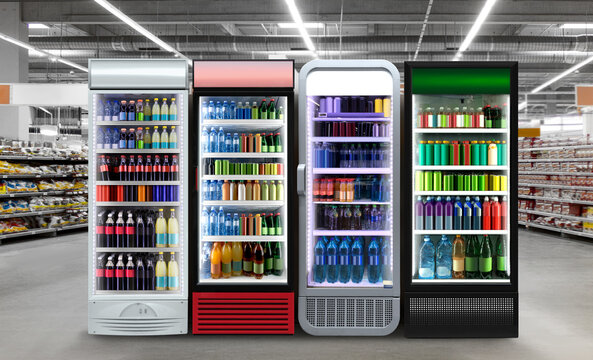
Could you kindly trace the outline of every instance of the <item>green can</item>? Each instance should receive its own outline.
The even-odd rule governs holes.
[[[474,191],[479,191],[479,182],[478,178],[479,176],[475,174],[472,174],[471,177],[471,190]]]
[[[247,164],[245,163],[241,163],[240,166],[240,175],[246,175],[247,173]]]
[[[426,150],[427,152],[426,145],[427,145],[426,141],[420,141],[419,144],[419,165],[423,166],[426,165]]]
[[[442,191],[442,173],[439,171],[434,171],[433,176],[433,185],[434,191]]]
[[[440,144],[441,149],[440,154],[441,156],[440,165],[449,165],[449,141],[443,141],[442,144]]]
[[[434,165],[434,147],[435,149],[434,141],[428,141],[426,147],[426,165],[430,166]]]
[[[480,150],[480,146],[477,141],[472,141],[471,144],[471,165],[477,166],[480,165],[480,157],[481,155]]]
[[[423,171],[416,171],[415,174],[415,191],[424,191],[424,176]]]
[[[484,141],[480,141],[479,146],[480,149],[479,163],[480,166],[486,166],[488,163],[487,158],[488,150],[488,146],[486,142]]]
[[[463,175],[464,179],[463,184],[463,191],[471,191],[471,176],[469,175]]]
[[[507,145],[506,141],[502,141],[500,148],[498,150],[498,154],[500,154],[500,158],[501,160],[499,163],[499,165],[506,166],[507,164]]]
[[[445,164],[441,164],[441,141],[435,141],[434,148],[434,165],[437,166],[443,165]]]
[[[456,191],[462,191],[463,189],[463,175],[461,174],[456,174],[458,175],[454,175],[455,184],[454,185]]]
[[[478,175],[478,191],[486,191],[486,176],[484,175]]]
[[[253,169],[252,174],[255,175],[260,175],[259,172],[259,165],[258,163],[254,163],[253,165]]]
[[[223,160],[223,175],[230,175],[230,161],[228,160]]]
[[[220,160],[215,160],[215,175],[222,175],[222,161]]]
[[[425,171],[424,174],[424,191],[433,191],[433,172],[431,171]]]

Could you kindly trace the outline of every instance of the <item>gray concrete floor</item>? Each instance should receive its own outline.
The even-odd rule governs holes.
[[[561,238],[536,232],[520,231],[520,333],[518,339],[406,339],[400,329],[388,337],[312,337],[298,330],[294,336],[170,336],[157,338],[92,336],[87,334],[87,258],[86,233],[1,245],[0,249],[0,359],[143,359],[243,359],[310,359],[384,358],[419,359],[593,359],[593,243]]]

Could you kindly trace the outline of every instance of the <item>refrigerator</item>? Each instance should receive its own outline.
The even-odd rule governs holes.
[[[298,228],[295,199],[296,145],[297,132],[294,111],[294,62],[290,60],[247,61],[194,61],[194,101],[191,149],[192,162],[194,166],[191,197],[191,238],[192,330],[194,334],[294,334],[294,281],[295,245]]]
[[[327,335],[374,336],[391,334],[398,325],[400,301],[399,249],[400,127],[400,74],[393,64],[383,60],[312,60],[301,69],[299,83],[299,127],[301,131],[297,185],[301,230],[299,234],[299,324],[310,335]]]
[[[163,335],[186,334],[188,321],[188,233],[188,129],[188,64],[185,60],[105,59],[91,59],[89,63],[89,206],[90,228],[88,242],[88,334],[113,335]]]
[[[406,62],[405,67],[405,111],[403,145],[402,209],[403,213],[402,279],[404,290],[403,312],[406,337],[518,337],[517,188],[517,62]]]

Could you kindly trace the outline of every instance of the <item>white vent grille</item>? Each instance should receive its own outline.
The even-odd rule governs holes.
[[[306,318],[311,326],[319,328],[384,328],[389,326],[393,320],[393,298],[312,298],[310,297],[306,299]]]

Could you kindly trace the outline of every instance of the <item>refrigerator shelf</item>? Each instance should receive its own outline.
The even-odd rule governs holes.
[[[104,207],[112,207],[116,206],[123,207],[163,207],[180,206],[180,202],[97,202],[97,206]]]
[[[497,284],[510,284],[510,279],[501,279],[496,278],[492,279],[412,279],[412,284],[422,284],[439,285],[443,284],[460,285],[474,285]]]
[[[386,230],[313,230],[313,236],[391,236],[393,235],[392,231]]]
[[[308,286],[312,288],[351,288],[349,289],[356,288],[354,289],[363,288],[376,288],[393,287],[393,281],[384,282],[370,283],[367,278],[366,271],[364,277],[360,283],[353,283],[351,280],[347,283],[342,283],[338,281],[334,283],[329,283],[326,281],[322,283],[318,283],[313,281],[309,281]]]
[[[478,171],[493,170],[508,171],[510,167],[506,166],[470,166],[472,165],[462,166],[447,165],[441,166],[429,166],[415,165],[414,168],[416,170],[425,170],[432,171],[437,170],[444,171],[442,170],[464,171],[464,170],[471,171]]]
[[[505,134],[507,133],[508,129],[498,128],[415,128],[413,133],[422,133],[453,134],[465,134],[470,133],[474,134],[478,133],[479,134],[494,134],[498,133]]]
[[[250,242],[254,241],[271,242],[286,242],[286,236],[240,236],[231,235],[229,236],[202,236],[200,241],[209,242]]]
[[[457,195],[464,196],[462,195],[471,196],[508,196],[510,192],[506,191],[415,191],[414,194],[416,196],[440,196]]]
[[[242,276],[232,276],[229,278],[224,278],[214,279],[210,278],[206,279],[200,279],[199,283],[201,284],[226,286],[231,285],[247,285],[270,284],[287,284],[286,269],[281,276],[269,275],[264,275],[262,279],[255,279],[254,277]]]
[[[593,186],[582,186],[562,185],[550,184],[530,183],[519,183],[518,186],[521,187],[530,187],[549,188],[556,189],[577,190],[593,190]]]
[[[130,126],[134,127],[147,126],[167,126],[171,125],[176,126],[182,125],[180,121],[97,121],[95,124],[96,125],[122,126]]]
[[[205,126],[208,125],[216,126],[231,125],[243,126],[262,127],[269,127],[278,128],[284,126],[285,124],[284,120],[266,120],[256,119],[252,120],[242,119],[219,119],[215,120],[202,120],[201,125]]]
[[[508,235],[510,231],[506,230],[413,230],[415,235]]]
[[[247,206],[245,207],[266,208],[272,208],[276,209],[285,205],[285,201],[269,201],[265,200],[259,201],[254,200],[236,201],[227,201],[221,200],[213,201],[202,201],[202,206],[221,206],[236,207],[240,207]]]
[[[98,154],[109,154],[113,153],[118,154],[140,154],[138,155],[145,154],[179,154],[181,149],[173,149],[167,148],[165,149],[97,149],[94,151]]]
[[[5,198],[33,197],[36,196],[59,195],[69,195],[82,194],[88,192],[85,190],[49,190],[47,191],[42,191],[20,192],[13,192],[6,194],[0,194],[0,199]]]
[[[173,252],[177,253],[182,249],[178,247],[151,248],[129,247],[130,248],[106,247],[98,247],[94,250],[97,252],[104,252],[117,253],[124,252],[122,253],[131,252],[137,252],[156,253],[160,252],[167,253]]]
[[[313,204],[320,205],[389,205],[390,203],[391,202],[370,201],[372,200],[365,201],[367,200],[359,200],[357,201],[348,202],[332,201],[314,201]]]
[[[519,159],[518,162],[525,162],[529,163],[538,162],[592,162],[593,158],[541,158],[537,159]]]
[[[200,178],[203,180],[258,180],[262,181],[267,180],[285,180],[284,175],[204,175]]]
[[[359,122],[357,121],[366,122],[391,122],[391,117],[375,117],[377,118],[371,117],[314,117],[313,116],[312,121],[350,121]]]
[[[285,152],[264,153],[266,152],[241,152],[239,153],[235,152],[230,153],[206,153],[202,154],[202,158],[281,158],[285,158]]]
[[[136,185],[140,186],[153,185],[181,185],[181,181],[95,181],[95,185]]]
[[[5,179],[22,179],[55,178],[74,178],[81,177],[86,178],[89,176],[85,174],[4,174],[0,176],[0,178]]]
[[[351,143],[368,142],[375,143],[386,142],[390,142],[390,138],[384,137],[312,137],[311,140],[313,142],[346,142]]]
[[[358,174],[362,175],[373,174],[392,174],[393,169],[389,168],[313,168],[313,174]]]

